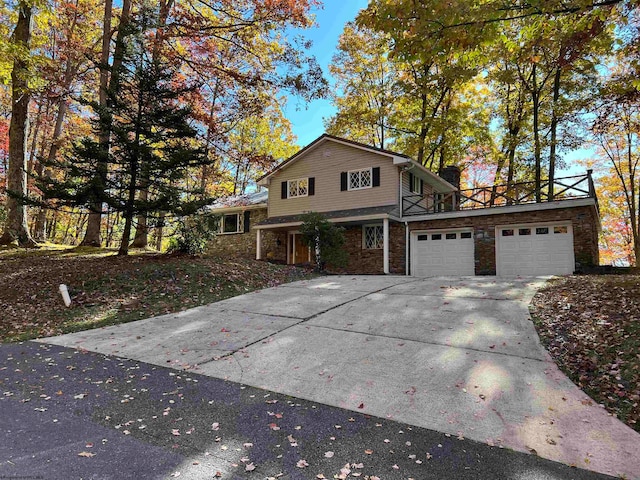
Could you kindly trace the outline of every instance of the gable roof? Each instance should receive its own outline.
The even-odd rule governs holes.
[[[409,156],[381,148],[368,145],[351,140],[331,135],[325,133],[303,148],[269,172],[258,179],[257,184],[263,186],[268,186],[268,179],[276,173],[286,168],[298,160],[308,152],[323,143],[329,141],[349,146],[390,157],[393,161],[394,165],[408,165],[409,168],[416,169],[427,182],[435,187],[438,191],[443,192],[456,191],[455,187],[414,160]]]

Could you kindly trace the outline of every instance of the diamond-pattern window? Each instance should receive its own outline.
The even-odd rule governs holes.
[[[352,171],[348,172],[349,178],[348,190],[354,190],[372,187],[372,169],[365,169],[361,170]]]
[[[288,181],[288,198],[291,198],[308,196],[308,180],[306,177],[305,179],[291,180]]]
[[[382,249],[384,241],[384,233],[383,226],[374,226],[364,226],[364,249]]]

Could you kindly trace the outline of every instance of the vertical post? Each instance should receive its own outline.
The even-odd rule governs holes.
[[[383,222],[383,272],[388,275],[389,272],[389,219],[384,217]]]
[[[403,183],[403,179],[404,169],[400,167],[399,184],[399,210],[400,218],[402,218],[404,209],[404,201],[402,193],[403,193],[402,185]]]
[[[405,221],[405,275],[408,276],[410,275],[410,263],[409,259],[410,251],[410,234],[408,226],[408,222]]]
[[[256,229],[256,260],[261,260],[262,256],[262,236],[261,234],[262,230],[260,229]]]
[[[590,197],[595,198],[595,187],[593,181],[592,174],[593,170],[588,168],[587,173],[588,181],[589,195]]]

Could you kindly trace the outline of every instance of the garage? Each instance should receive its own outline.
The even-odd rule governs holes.
[[[445,230],[421,231],[413,232],[411,239],[411,274],[418,277],[449,276],[475,275],[474,249],[474,241],[471,229]]]
[[[517,275],[528,276],[573,274],[575,267],[573,236],[571,224],[561,223],[563,224],[548,224],[509,226],[496,226],[496,257],[497,275],[502,276],[513,276]]]

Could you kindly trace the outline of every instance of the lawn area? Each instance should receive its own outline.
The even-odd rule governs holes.
[[[0,251],[0,341],[9,342],[54,335],[121,323],[183,310],[259,289],[306,278],[312,275],[310,271],[290,266],[277,265],[251,260],[191,257],[182,255],[168,255],[139,251],[127,257],[118,257],[112,250],[49,247],[30,251],[12,249]],[[71,306],[66,309],[58,289],[60,284],[67,284],[72,300]]]
[[[543,343],[560,368],[586,393],[598,403],[604,405],[606,409],[635,430],[640,431],[640,275],[582,275],[554,279],[534,297],[531,308],[534,322]]]

